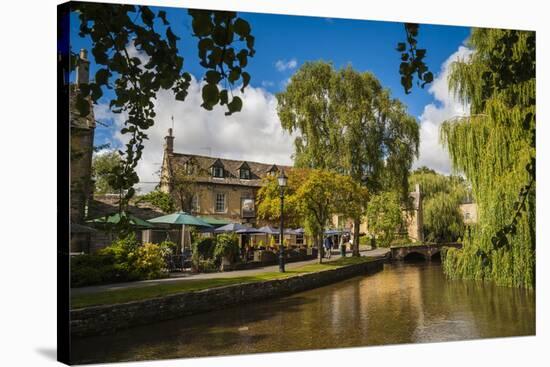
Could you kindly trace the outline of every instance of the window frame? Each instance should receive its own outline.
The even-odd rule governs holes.
[[[217,213],[225,213],[227,210],[227,202],[226,193],[220,192],[216,192],[214,196],[214,212]],[[218,210],[218,196],[221,195],[223,196],[223,208],[222,210]]]
[[[219,166],[213,166],[212,169],[212,177],[215,178],[224,178],[224,168]],[[219,175],[217,174],[218,172],[219,174]]]
[[[240,179],[246,180],[250,180],[251,178],[251,170],[248,168],[240,168],[239,173],[239,174]],[[248,175],[243,175],[244,172],[248,173],[246,174]],[[244,177],[245,176],[247,177]]]

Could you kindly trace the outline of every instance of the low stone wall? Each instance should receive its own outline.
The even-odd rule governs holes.
[[[266,261],[262,262],[258,261],[251,261],[244,263],[238,263],[234,264],[228,269],[224,268],[224,272],[225,271],[246,270],[273,265],[277,265],[279,262],[278,257],[271,261]],[[316,259],[316,255],[298,255],[300,256],[288,257],[284,260],[286,264],[296,262],[312,260]]]
[[[140,301],[131,302],[120,304],[97,306],[71,310],[70,317],[71,335],[78,337],[107,334],[131,327],[224,308],[240,304],[263,300],[283,296],[315,288],[366,273],[371,273],[381,270],[386,259],[382,258],[376,260],[334,269],[294,276],[284,279],[271,280],[259,282],[239,284],[216,288],[188,292]]]

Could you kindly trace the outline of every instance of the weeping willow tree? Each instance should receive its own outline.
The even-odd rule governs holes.
[[[473,29],[468,46],[475,52],[467,59],[453,63],[449,80],[450,87],[462,101],[470,106],[470,116],[447,121],[441,127],[441,141],[448,149],[454,169],[464,173],[471,183],[473,196],[478,205],[478,223],[466,239],[462,250],[448,250],[444,262],[444,271],[451,277],[490,280],[500,285],[532,288],[535,284],[535,52],[535,32],[491,29]]]
[[[464,229],[463,216],[459,206],[468,198],[469,194],[466,183],[462,177],[458,176],[446,176],[432,171],[420,170],[413,171],[409,178],[409,186],[413,187],[418,184],[422,190],[423,214],[423,231],[424,237],[427,241],[442,242],[453,242],[463,237]]]

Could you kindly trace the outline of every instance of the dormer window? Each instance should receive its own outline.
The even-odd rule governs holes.
[[[250,167],[247,162],[243,162],[238,166],[239,174],[239,178],[242,179],[247,180],[251,179],[251,171]]]
[[[211,165],[211,169],[212,177],[217,178],[224,178],[225,170],[224,171],[224,166],[220,159],[218,159]]]
[[[223,178],[224,176],[224,171],[223,167],[214,166],[213,168],[212,166],[212,176],[216,178]]]
[[[246,180],[250,179],[251,175],[250,170],[249,168],[241,168],[240,171],[240,179],[244,179]]]
[[[276,165],[272,165],[267,172],[268,177],[269,176],[273,176],[274,177],[278,175],[278,171],[279,171],[278,167]]]

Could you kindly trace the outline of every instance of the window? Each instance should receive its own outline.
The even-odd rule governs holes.
[[[464,215],[464,219],[467,220],[471,219],[471,214],[469,212],[465,212]]]
[[[241,168],[240,171],[240,179],[250,179],[251,174],[250,173],[250,169],[246,168]]]
[[[200,211],[199,202],[199,198],[198,194],[195,194],[192,199],[192,211],[194,212],[198,212]]]
[[[223,193],[217,193],[215,199],[215,212],[225,212],[225,194]]]
[[[212,173],[213,177],[219,178],[223,178],[224,176],[224,171],[223,167],[215,166],[213,167],[212,168]]]

